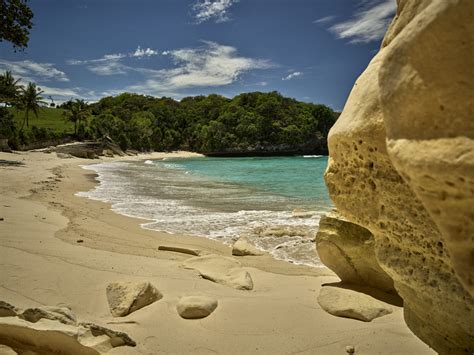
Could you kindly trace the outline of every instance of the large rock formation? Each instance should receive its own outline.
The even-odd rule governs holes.
[[[316,237],[316,249],[321,261],[338,275],[343,282],[369,286],[387,292],[394,292],[393,281],[379,265],[375,255],[374,238],[370,231],[360,226],[350,222],[338,213],[334,211],[329,214],[321,218],[318,231]]]
[[[474,301],[473,297],[474,253],[474,65],[474,0],[398,0],[398,13],[386,35],[381,49],[355,84],[342,114],[330,133],[328,141],[330,156],[326,177],[326,181],[331,197],[341,213],[350,220],[369,229],[375,237],[375,252],[380,265],[389,274],[404,302],[405,318],[409,327],[424,341],[441,353],[470,353],[474,351]]]
[[[50,307],[46,306],[27,309],[21,313],[17,308],[0,300],[0,305],[4,312],[0,317],[0,343],[13,350],[8,353],[29,354],[98,354],[107,352],[115,347],[124,346],[136,346],[135,342],[125,333],[117,331],[92,323],[77,323],[75,314],[68,307]],[[0,353],[7,353],[5,347],[0,346]],[[5,310],[11,311],[6,315]]]

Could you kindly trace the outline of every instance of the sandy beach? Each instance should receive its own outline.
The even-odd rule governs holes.
[[[340,281],[330,270],[299,266],[276,260],[269,256],[236,257],[253,279],[254,287],[251,291],[239,290],[203,279],[196,271],[183,268],[182,263],[191,256],[185,254],[158,250],[159,245],[198,249],[208,254],[231,256],[231,248],[212,240],[193,236],[175,235],[142,229],[139,224],[144,221],[119,215],[111,211],[108,204],[75,196],[76,191],[89,191],[98,182],[90,171],[82,169],[79,165],[115,160],[119,158],[83,159],[59,159],[55,153],[23,152],[19,153],[0,153],[0,240],[0,299],[21,308],[37,306],[69,306],[81,321],[92,322],[125,332],[137,343],[136,347],[119,347],[109,350],[110,354],[335,354],[346,354],[345,347],[351,344],[359,354],[430,354],[435,353],[408,329],[403,318],[403,307],[392,305],[393,313],[368,322],[332,316],[321,309],[317,301],[321,285]],[[110,314],[105,291],[108,284],[117,281],[149,281],[163,294],[163,299],[118,319]],[[218,307],[209,317],[199,320],[185,320],[177,314],[176,305],[180,297],[195,294],[211,296],[219,301]],[[179,152],[175,153],[157,153],[119,159],[158,159],[168,156],[188,156],[193,153]],[[15,165],[7,161],[21,162]]]

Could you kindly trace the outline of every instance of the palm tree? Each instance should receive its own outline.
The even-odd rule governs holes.
[[[6,71],[6,72],[0,75],[0,103],[3,103],[7,105],[11,105],[15,104],[18,100],[20,95],[20,91],[23,86],[19,85],[20,79],[15,79],[10,71]]]
[[[89,109],[87,103],[83,100],[76,99],[75,101],[69,100],[64,106],[65,110],[63,114],[65,118],[69,121],[74,123],[74,134],[77,135],[77,124],[81,121],[86,120],[89,115]]]
[[[44,92],[34,83],[29,82],[26,88],[22,88],[22,94],[20,99],[22,106],[25,111],[25,119],[22,125],[21,129],[23,129],[25,121],[28,128],[29,125],[29,112],[32,111],[38,118],[38,113],[41,107],[40,105],[46,103],[42,99],[41,94]]]

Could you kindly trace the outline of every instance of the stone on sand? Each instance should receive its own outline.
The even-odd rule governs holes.
[[[208,256],[196,257],[188,259],[183,262],[183,267],[190,269],[194,269],[198,271],[202,277],[211,281],[241,290],[253,290],[253,282],[249,273],[241,267],[241,264],[236,260],[230,257],[226,257],[215,255],[206,255]]]
[[[115,282],[109,284],[107,287],[106,292],[110,310],[113,316],[118,317],[125,316],[158,300],[164,296],[152,285],[148,282]]]
[[[168,251],[185,254],[197,256],[200,256],[202,253],[202,251],[198,249],[194,249],[181,247],[169,246],[162,245],[158,247],[158,250],[164,251]]]
[[[323,310],[335,316],[350,318],[368,322],[376,318],[392,313],[392,309],[389,305],[374,298],[366,294],[352,290],[343,288],[327,286],[323,286],[318,297],[318,302]]]
[[[16,316],[17,314],[17,309],[12,305],[4,301],[0,301],[0,317],[7,317]]]
[[[237,256],[256,256],[263,255],[263,253],[252,244],[250,242],[246,237],[240,237],[234,244],[232,248],[232,255]]]
[[[204,318],[211,314],[217,307],[218,303],[216,299],[211,298],[207,296],[183,296],[179,301],[177,305],[177,311],[179,315],[183,318],[188,319],[195,319]]]

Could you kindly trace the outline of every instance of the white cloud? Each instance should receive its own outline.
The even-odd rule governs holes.
[[[283,78],[281,79],[284,80],[290,80],[302,75],[304,73],[296,71],[291,73],[290,74]]]
[[[134,52],[128,53],[105,54],[102,58],[86,60],[77,60],[73,59],[66,61],[70,65],[84,65],[92,72],[98,75],[104,76],[117,75],[123,75],[132,70],[137,70],[133,67],[122,64],[122,60],[126,58],[143,58],[158,55],[157,51],[150,48],[142,49],[139,45]]]
[[[27,81],[53,81],[68,82],[69,80],[66,74],[62,71],[55,68],[53,64],[49,63],[37,63],[29,60],[19,61],[9,61],[0,59],[0,71],[11,71],[13,76],[20,78]]]
[[[209,20],[214,19],[216,23],[225,22],[230,20],[228,13],[229,8],[234,4],[238,2],[238,0],[204,0],[202,1],[198,0],[193,6],[194,16],[196,23],[200,24]]]
[[[334,25],[329,28],[331,32],[335,33],[338,38],[343,39],[350,39],[350,43],[366,43],[378,40],[382,38],[386,30],[397,7],[396,0],[378,0],[367,3],[358,10],[350,20],[340,23]]]
[[[312,23],[317,24],[325,24],[329,22],[330,22],[335,19],[335,16],[327,16],[320,18],[313,21]]]
[[[139,45],[132,55],[134,57],[140,57],[138,58],[144,57],[148,57],[158,55],[158,53],[157,51],[150,48],[142,49]]]
[[[242,73],[257,69],[267,69],[275,66],[267,60],[249,58],[238,56],[236,48],[229,46],[222,45],[212,42],[204,41],[204,46],[197,48],[187,48],[167,51],[162,53],[171,58],[176,67],[170,69],[154,70],[147,71],[150,77],[143,83],[128,87],[127,90],[138,92],[153,94],[162,91],[174,92],[182,89],[194,87],[210,87],[227,85],[235,82]]]

